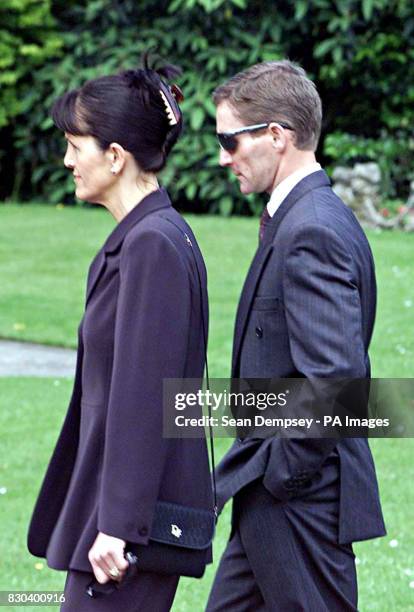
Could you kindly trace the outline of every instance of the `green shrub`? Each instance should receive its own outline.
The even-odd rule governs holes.
[[[35,76],[38,68],[45,65],[50,59],[59,55],[62,42],[56,30],[56,24],[50,12],[50,0],[2,0],[0,4],[0,130],[0,163],[0,196],[8,195],[13,188],[16,196],[20,195],[20,187],[24,177],[18,174],[16,160],[19,148],[9,124],[18,117],[20,121],[25,122],[32,109],[30,92],[35,86]]]
[[[52,2],[52,12],[61,37],[62,55],[44,60],[25,83],[33,83],[23,97],[25,112],[14,125],[13,144],[16,162],[13,174],[15,181],[13,193],[20,198],[52,202],[73,201],[73,183],[62,165],[63,139],[52,126],[48,114],[51,103],[62,92],[95,76],[137,66],[143,51],[153,46],[159,55],[184,69],[179,82],[185,94],[183,109],[186,120],[185,134],[176,147],[162,179],[182,209],[222,213],[258,213],[262,205],[260,196],[252,196],[247,199],[240,195],[237,182],[218,166],[218,148],[215,137],[214,108],[211,98],[212,90],[229,76],[256,62],[287,57],[302,64],[318,85],[324,104],[324,127],[318,155],[324,164],[353,163],[358,160],[378,159],[383,170],[386,198],[405,198],[414,163],[407,152],[412,149],[410,133],[414,117],[414,7],[409,0],[288,0],[283,3],[264,3],[257,0],[163,0],[159,2],[127,0]]]
[[[382,193],[391,198],[395,198],[399,195],[404,197],[408,196],[410,180],[414,179],[414,167],[412,161],[414,150],[414,139],[402,131],[397,131],[392,138],[384,129],[378,138],[367,138],[346,133],[336,132],[327,135],[325,139],[324,153],[332,162],[332,168],[336,165],[346,165],[351,166],[358,161],[375,161],[380,165],[382,180]]]
[[[55,30],[55,23],[50,13],[50,0],[2,0],[0,6],[0,127],[7,125],[11,118],[29,109],[26,100],[22,98],[21,94],[31,75],[33,70],[44,64],[50,58],[56,56],[61,46],[61,41]]]

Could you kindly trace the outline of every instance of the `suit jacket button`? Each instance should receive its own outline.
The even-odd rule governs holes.
[[[139,535],[143,536],[147,536],[148,534],[148,529],[147,527],[143,527],[139,529]]]
[[[262,338],[263,334],[263,330],[259,325],[257,328],[256,326],[255,333],[258,338]]]

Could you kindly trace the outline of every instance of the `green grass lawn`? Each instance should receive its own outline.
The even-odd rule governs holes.
[[[7,491],[0,496],[0,537],[1,545],[0,566],[0,590],[58,590],[63,588],[64,574],[48,569],[44,561],[30,556],[25,547],[27,526],[39,487],[65,412],[71,389],[71,381],[63,379],[0,378],[0,490],[4,487]],[[359,561],[358,570],[360,589],[360,611],[382,612],[414,610],[414,589],[409,586],[414,580],[414,540],[412,510],[414,506],[413,469],[412,459],[414,448],[413,439],[383,439],[371,441],[376,461],[388,533],[387,537],[358,544],[355,549]],[[182,579],[173,612],[202,612],[218,560],[225,545],[229,527],[229,507],[220,518],[214,548],[215,564],[209,567],[202,580]],[[228,440],[217,440],[217,449],[219,457],[225,450]],[[397,546],[390,545],[395,539]]]
[[[37,206],[0,206],[0,336],[71,346],[76,343],[76,330],[82,311],[87,265],[115,223],[105,211],[93,209],[56,208]],[[39,486],[65,412],[71,388],[71,380],[0,378],[0,590],[50,590],[63,588],[63,574],[49,570],[42,561],[31,557],[24,546],[27,525]],[[375,456],[388,531],[388,537],[356,545],[360,591],[360,611],[373,610],[381,612],[414,610],[414,548],[412,510],[414,503],[413,441],[385,439],[371,442]],[[193,216],[188,218],[197,236],[205,257],[209,275],[210,307],[211,318],[209,348],[210,375],[216,377],[228,376],[234,316],[238,297],[257,239],[257,219],[229,219]],[[414,237],[403,233],[370,232],[369,237],[377,264],[379,295],[377,319],[372,348],[373,375],[380,377],[413,377],[413,333],[414,292],[411,267]],[[208,569],[202,581],[182,579],[174,608],[175,612],[202,611],[216,566],[228,534],[229,514],[228,508],[222,516],[215,541],[215,564]],[[225,451],[228,440],[217,440],[218,456]]]
[[[77,326],[82,313],[86,273],[91,259],[114,226],[111,216],[104,210],[95,208],[83,209],[70,207],[60,208],[34,205],[18,206],[0,205],[0,337],[16,338],[75,347]],[[205,257],[209,276],[210,310],[211,316],[209,354],[211,375],[217,377],[227,377],[229,369],[234,316],[241,287],[257,242],[257,218],[223,218],[207,216],[189,216],[188,219],[196,234]],[[376,258],[378,283],[378,312],[372,347],[373,377],[409,377],[413,375],[414,347],[413,323],[414,309],[414,288],[412,268],[414,249],[414,235],[397,232],[369,232],[369,238]]]

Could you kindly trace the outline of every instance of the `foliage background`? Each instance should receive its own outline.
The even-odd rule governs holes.
[[[382,169],[384,198],[405,200],[414,174],[414,141],[411,135],[414,113],[414,4],[409,0],[290,0],[270,2],[239,0],[20,0],[2,0],[0,11],[0,199],[46,201],[52,203],[73,201],[73,180],[62,166],[63,140],[52,125],[47,113],[53,100],[64,91],[77,86],[87,79],[138,65],[143,51],[153,46],[160,56],[184,68],[179,83],[186,97],[183,107],[187,126],[163,178],[181,209],[225,214],[259,211],[261,196],[251,196],[246,209],[235,182],[224,181],[217,163],[218,150],[214,135],[214,107],[210,97],[214,87],[231,75],[258,61],[288,57],[302,64],[316,82],[324,104],[324,124],[318,157],[328,167],[338,161],[351,164],[357,161],[378,160]]]

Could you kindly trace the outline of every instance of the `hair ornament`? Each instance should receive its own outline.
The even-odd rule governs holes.
[[[181,112],[177,102],[184,100],[183,95],[181,91],[177,85],[173,85],[170,87],[162,81],[160,83],[160,88],[159,92],[163,101],[169,124],[172,127],[176,125],[180,122],[181,116]]]
[[[167,118],[168,116],[169,125],[172,126],[176,125],[178,122],[170,105],[163,91],[161,90],[160,89],[160,94],[162,98],[166,110]]]
[[[182,91],[178,85],[177,84],[173,84],[170,86],[170,90],[177,104],[180,104],[184,99],[184,95]]]

